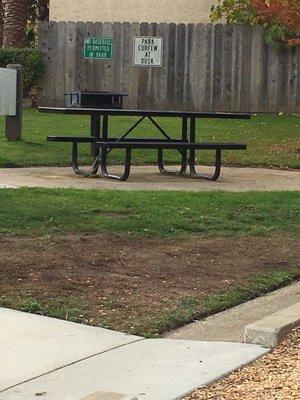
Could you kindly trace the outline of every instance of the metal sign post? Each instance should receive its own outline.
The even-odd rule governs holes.
[[[5,134],[8,141],[17,141],[21,139],[22,129],[22,111],[23,89],[22,66],[10,64],[6,69],[0,69],[0,115],[4,115],[6,117],[5,128]]]

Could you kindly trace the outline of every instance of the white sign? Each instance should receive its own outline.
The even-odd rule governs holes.
[[[17,71],[13,69],[0,68],[0,116],[15,116],[16,114],[17,88]]]
[[[162,66],[163,60],[163,37],[134,37],[134,54],[133,65],[135,66],[154,67],[158,67]]]

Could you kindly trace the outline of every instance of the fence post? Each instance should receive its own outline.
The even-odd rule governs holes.
[[[13,69],[17,70],[17,84],[16,107],[16,116],[6,116],[5,133],[6,137],[8,141],[17,141],[21,139],[22,129],[22,112],[23,90],[23,69],[21,65],[15,64],[11,64],[7,65],[7,69]]]

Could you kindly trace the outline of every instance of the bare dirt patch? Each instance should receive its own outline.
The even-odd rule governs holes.
[[[186,299],[196,299],[200,301],[210,294],[246,283],[251,276],[276,270],[290,270],[299,267],[299,241],[295,238],[280,234],[269,237],[206,238],[195,237],[180,239],[138,238],[97,234],[93,235],[72,234],[67,236],[31,237],[0,236],[0,299],[2,303],[9,302],[17,309],[24,298],[36,299],[43,302],[48,303],[61,299],[67,304],[74,304],[81,319],[92,324],[109,326],[118,330],[140,333],[147,332],[150,328],[152,323],[166,313],[177,309]]]

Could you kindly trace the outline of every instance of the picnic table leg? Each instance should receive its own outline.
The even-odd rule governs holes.
[[[213,181],[218,179],[220,175],[221,169],[221,149],[217,149],[216,151],[215,160],[215,169],[213,174],[211,175],[201,174],[197,173],[196,168],[196,166],[195,149],[191,149],[190,152],[189,167],[190,165],[190,175],[192,178],[209,180]],[[191,119],[190,128],[190,141],[191,143],[195,143],[196,137],[196,119],[192,117]]]
[[[88,177],[96,175],[98,171],[100,165],[99,156],[99,147],[97,143],[97,139],[100,139],[100,135],[101,117],[99,114],[91,114],[91,126],[90,133],[91,131],[91,136],[96,138],[95,142],[91,142],[91,154],[94,158],[92,165],[89,171],[85,171],[80,169],[78,163],[78,144],[75,140],[72,145],[72,167],[74,171],[77,175],[82,175]]]
[[[168,170],[164,167],[163,154],[163,149],[158,149],[158,167],[161,173],[165,174],[174,175],[183,175],[186,173],[187,167],[187,150],[182,149],[181,152],[181,167],[179,171],[174,171]],[[187,126],[187,122],[188,122],[186,117],[183,117],[182,122],[182,141],[188,142],[187,141],[187,130],[188,132]]]
[[[73,142],[72,147],[72,167],[74,172],[78,175],[82,175],[86,177],[93,176],[97,174],[99,167],[99,157],[96,157],[89,171],[85,171],[80,169],[78,165],[78,144],[77,142]],[[99,147],[96,143],[95,146]]]
[[[107,156],[108,152],[106,147],[102,147],[101,168],[102,173],[104,177],[121,181],[126,181],[128,178],[130,174],[131,164],[131,155],[132,149],[130,148],[126,148],[125,167],[123,175],[117,176],[119,175],[113,175],[108,172],[107,166]]]
[[[75,174],[81,175],[84,173],[79,169],[78,162],[78,149],[77,142],[73,142],[72,147],[72,167]]]
[[[123,181],[127,180],[130,174],[131,164],[131,149],[126,147],[125,168],[123,175],[119,176],[117,175],[113,175],[108,172],[108,165],[107,161],[108,153],[109,151],[107,147],[103,146],[102,145],[100,161],[102,174],[105,178],[115,179],[118,180]],[[102,130],[102,140],[107,142],[108,138],[108,115],[104,115],[103,117]]]
[[[95,137],[96,141],[100,140],[101,120],[101,115],[99,114],[91,114],[91,125],[90,132],[92,137]],[[99,147],[98,149],[96,145],[95,147],[95,143],[92,143],[91,146],[91,155],[95,158],[99,156]]]
[[[101,122],[101,115],[97,113],[98,114],[92,114],[91,117],[91,136],[95,138],[95,142],[91,144],[91,151],[94,158],[93,165],[92,163],[91,170],[87,173],[84,175],[86,176],[91,176],[96,175],[99,169],[100,165],[100,150],[99,146],[97,142],[100,140]],[[104,124],[104,116],[103,118],[103,126]]]

